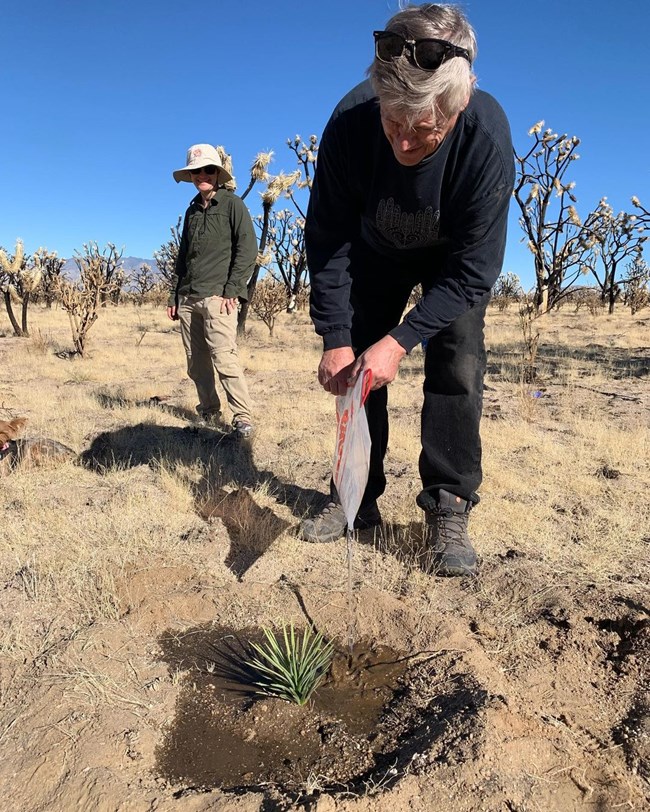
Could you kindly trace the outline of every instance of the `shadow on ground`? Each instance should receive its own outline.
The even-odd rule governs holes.
[[[275,515],[271,509],[257,504],[251,492],[262,487],[278,502],[288,507],[296,518],[301,518],[318,501],[322,501],[322,495],[316,491],[284,482],[269,471],[259,471],[255,465],[250,442],[240,440],[224,424],[213,429],[196,426],[178,427],[162,426],[147,422],[100,433],[80,456],[80,464],[101,474],[116,468],[123,469],[146,465],[152,467],[164,465],[172,469],[199,464],[203,474],[192,486],[197,512],[206,520],[220,518],[229,534],[231,546],[225,563],[239,579],[265,553],[275,539],[289,527],[289,523]]]

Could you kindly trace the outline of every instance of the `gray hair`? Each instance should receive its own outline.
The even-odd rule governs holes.
[[[434,120],[443,123],[464,109],[473,89],[475,78],[470,63],[463,57],[448,58],[436,71],[427,72],[414,65],[405,54],[388,64],[374,59],[368,71],[373,88],[379,98],[382,108],[390,110],[392,114],[412,125],[419,119],[433,114]],[[388,21],[385,30],[397,33],[408,39],[436,38],[448,41],[468,50],[472,64],[477,54],[476,34],[462,11],[457,6],[426,3],[422,5],[408,5]]]

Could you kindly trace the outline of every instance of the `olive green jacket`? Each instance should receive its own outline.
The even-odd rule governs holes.
[[[252,273],[257,255],[257,242],[252,221],[246,206],[238,196],[221,187],[204,210],[200,194],[193,199],[185,214],[178,255],[168,304],[177,306],[180,296],[221,296],[225,298],[247,298],[247,282]]]

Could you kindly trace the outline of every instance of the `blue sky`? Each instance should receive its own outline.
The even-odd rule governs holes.
[[[168,238],[169,227],[184,210],[194,189],[172,181],[171,171],[183,165],[188,145],[200,142],[221,143],[231,152],[241,190],[245,187],[250,163],[259,150],[275,150],[271,171],[293,170],[295,158],[286,145],[288,136],[320,134],[337,100],[362,78],[372,57],[372,33],[398,10],[398,0],[330,0],[304,5],[291,0],[198,3],[76,0],[26,0],[5,4],[1,13],[0,91],[3,113],[0,129],[0,244],[11,250],[19,236],[30,253],[42,245],[66,257],[88,240],[125,246],[125,255],[148,257]],[[478,34],[479,54],[475,67],[480,87],[498,98],[510,119],[515,147],[521,152],[529,146],[528,128],[541,118],[554,130],[581,137],[580,159],[572,165],[580,213],[587,214],[605,194],[616,211],[629,207],[632,194],[650,204],[648,147],[650,118],[647,100],[650,73],[644,47],[650,30],[650,7],[645,3],[620,0],[614,5],[597,0],[496,1],[472,0],[461,4]],[[522,244],[514,200],[505,267],[532,285],[531,258]],[[257,196],[254,192],[246,199],[255,213]]]

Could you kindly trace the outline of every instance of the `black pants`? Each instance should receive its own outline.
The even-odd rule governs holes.
[[[484,342],[484,322],[489,296],[427,342],[424,369],[424,399],[421,416],[421,450],[419,468],[424,492],[432,493],[444,489],[473,503],[479,502],[477,491],[482,478],[480,429],[486,356]],[[358,355],[385,335],[399,323],[413,285],[409,282],[399,291],[393,282],[388,295],[385,285],[353,284],[351,301],[354,311],[352,326],[353,350]],[[366,402],[366,408],[372,445],[368,483],[362,503],[362,508],[375,500],[384,492],[386,485],[383,462],[388,445],[389,433],[387,404],[388,392],[385,386],[371,392]]]

